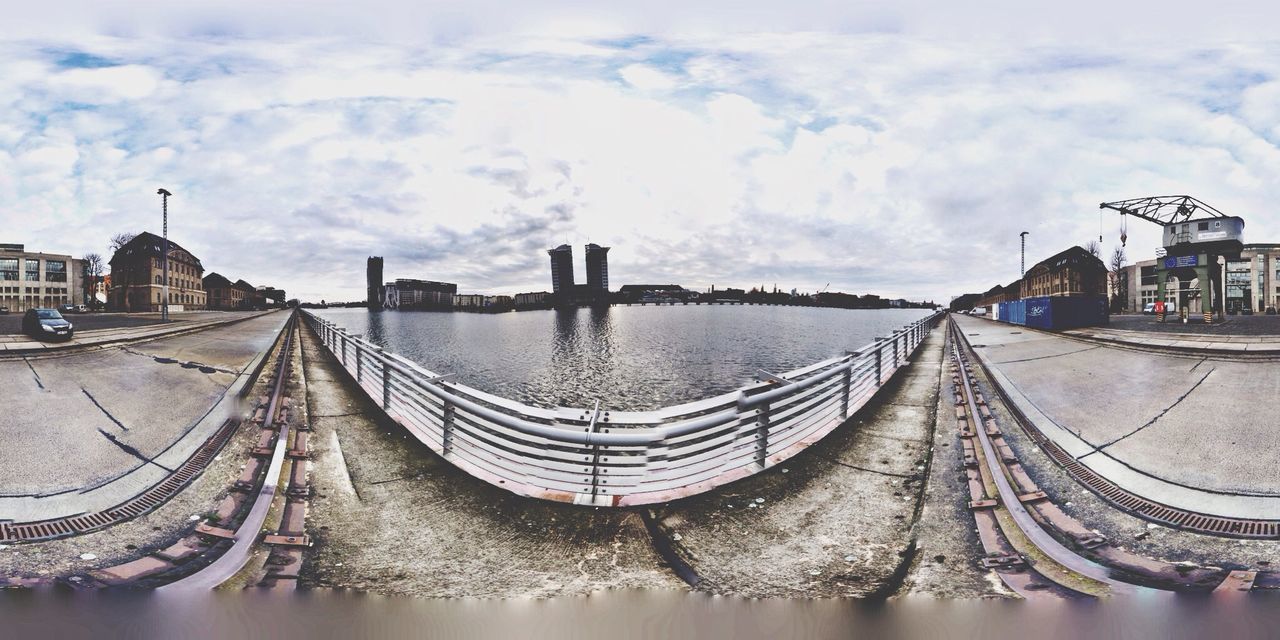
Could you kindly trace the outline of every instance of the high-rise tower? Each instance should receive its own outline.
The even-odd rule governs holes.
[[[547,250],[550,257],[553,291],[556,296],[562,296],[566,298],[572,295],[575,283],[571,248],[567,243],[553,249]]]
[[[586,254],[587,279],[588,289],[593,297],[607,296],[609,289],[607,254],[610,248],[588,243],[585,248]]]
[[[366,276],[367,278],[367,298],[366,303],[368,308],[373,309],[381,309],[383,305],[382,294],[383,272],[383,257],[368,257],[367,262]]]

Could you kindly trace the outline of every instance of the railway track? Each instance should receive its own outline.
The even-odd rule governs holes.
[[[310,544],[303,528],[307,498],[310,494],[304,461],[310,457],[307,447],[309,427],[302,425],[295,431],[290,427],[288,399],[284,395],[292,368],[293,350],[299,323],[296,314],[290,319],[281,351],[273,386],[262,421],[259,443],[250,453],[263,459],[269,455],[269,461],[247,513],[234,530],[201,525],[196,532],[204,537],[231,541],[231,546],[198,571],[159,587],[158,592],[169,594],[206,592],[227,583],[248,564],[251,554],[260,542],[272,550],[267,560],[267,576],[261,586],[295,588],[302,557],[302,550]],[[290,467],[281,513],[281,525],[278,531],[260,536],[280,493],[280,481],[286,461]],[[236,482],[243,491],[245,480]]]
[[[304,422],[291,430],[294,408],[287,395],[298,326],[297,315],[291,317],[273,348],[276,363],[266,380],[270,393],[259,398],[257,408],[244,420],[231,421],[170,478],[124,504],[102,513],[116,519],[109,523],[100,518],[87,519],[84,530],[94,530],[146,514],[187,485],[243,424],[258,425],[257,439],[240,474],[213,518],[201,523],[172,546],[126,562],[58,579],[63,585],[78,589],[123,588],[155,588],[164,592],[188,593],[211,590],[225,583],[245,567],[259,542],[270,548],[259,587],[295,588],[304,549],[309,543],[303,526],[310,492],[304,461],[309,458],[308,427]],[[50,583],[48,578],[0,579],[0,586],[35,587]],[[40,535],[45,539],[76,534],[67,527],[52,528],[47,524],[27,535]],[[270,516],[278,517],[280,524],[276,532],[259,535]],[[290,465],[284,492],[279,491],[284,465]]]
[[[1125,551],[1063,512],[1035,482],[1006,441],[973,370],[978,361],[958,325],[949,321],[948,343],[957,427],[964,457],[972,511],[985,555],[981,567],[994,570],[1005,585],[1022,597],[1033,600],[1094,598],[1121,595],[1155,597],[1181,592],[1245,592],[1262,583],[1275,583],[1278,577],[1271,572],[1229,571],[1224,569],[1171,564]],[[1018,419],[1030,435],[1026,422]]]

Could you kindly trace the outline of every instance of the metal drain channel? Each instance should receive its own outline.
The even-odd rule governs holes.
[[[1233,518],[1200,513],[1158,503],[1128,491],[1096,473],[1085,464],[1077,460],[1039,430],[1012,400],[1001,386],[995,383],[985,362],[976,353],[972,360],[983,372],[1003,401],[1004,405],[1026,434],[1057,464],[1064,469],[1078,482],[1119,509],[1135,516],[1167,527],[1222,537],[1252,539],[1280,539],[1280,521],[1274,520]],[[969,343],[962,331],[957,331],[960,340]]]

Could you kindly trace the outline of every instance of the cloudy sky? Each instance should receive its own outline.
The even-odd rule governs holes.
[[[1207,9],[1086,2],[1050,15],[1013,2],[984,2],[963,11],[922,3],[706,3],[693,12],[666,0],[617,6],[568,2],[516,6],[492,1],[405,4],[379,0],[358,13],[331,2],[215,3],[193,8],[146,0],[127,12],[104,13],[91,2],[51,3],[15,11],[0,29],[0,240],[50,252],[104,252],[111,233],[160,229],[159,186],[172,190],[170,236],[200,256],[208,270],[282,288],[305,300],[362,298],[365,256],[384,255],[387,275],[457,281],[462,292],[513,292],[550,289],[547,248],[569,241],[582,274],[582,244],[610,245],[611,284],[673,282],[690,287],[776,285],[941,300],[1018,277],[1018,231],[1029,230],[1028,263],[1103,235],[1105,251],[1118,243],[1119,217],[1099,214],[1099,201],[1187,192],[1247,221],[1248,242],[1280,242],[1280,224],[1270,205],[1280,199],[1280,47],[1264,30],[1278,18],[1232,1]],[[1130,259],[1151,258],[1159,239],[1156,226],[1130,223]]]

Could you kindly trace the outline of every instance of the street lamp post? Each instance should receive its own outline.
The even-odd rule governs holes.
[[[162,322],[169,322],[169,265],[168,261],[169,253],[169,245],[167,235],[167,198],[172,194],[164,188],[160,188],[157,193],[162,196],[163,224],[162,263],[163,274],[162,295]]]
[[[1021,241],[1021,250],[1020,277],[1025,277],[1025,239],[1030,232],[1024,231],[1020,233]]]

